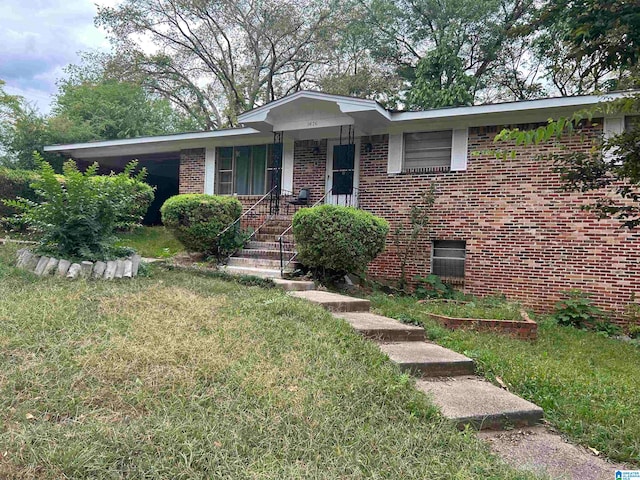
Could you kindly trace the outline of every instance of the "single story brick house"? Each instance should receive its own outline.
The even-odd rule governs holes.
[[[614,221],[599,220],[579,207],[590,200],[587,195],[560,191],[561,182],[550,161],[542,157],[558,148],[552,145],[517,147],[515,159],[503,160],[487,151],[497,148],[492,139],[505,126],[536,126],[553,117],[566,116],[604,100],[598,96],[579,96],[411,112],[388,111],[375,101],[305,91],[301,91],[245,113],[238,118],[242,127],[224,130],[45,147],[45,151],[58,152],[82,161],[97,161],[106,168],[121,168],[126,161],[136,157],[157,175],[171,177],[177,187],[162,194],[202,193],[238,196],[247,210],[273,189],[296,197],[303,188],[309,192],[309,203],[339,203],[357,206],[389,220],[392,232],[409,222],[409,210],[434,183],[437,192],[430,230],[422,236],[407,268],[407,278],[435,273],[462,285],[467,293],[483,295],[499,292],[540,310],[550,309],[563,291],[574,288],[590,292],[598,305],[621,313],[640,291],[640,239]],[[623,131],[629,119],[617,116],[598,118],[584,125],[581,134],[561,139],[563,147],[586,151],[604,136]],[[371,275],[383,281],[396,282],[400,272],[399,254],[390,234],[386,251],[368,267]],[[619,92],[606,98],[623,96]]]

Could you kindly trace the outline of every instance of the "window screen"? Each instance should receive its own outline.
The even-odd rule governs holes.
[[[403,171],[411,173],[421,173],[449,171],[451,165],[452,143],[452,130],[445,131],[409,133],[404,134],[404,160]]]
[[[442,240],[435,240],[433,244],[432,273],[441,277],[458,278],[464,278],[466,251],[466,241]]]

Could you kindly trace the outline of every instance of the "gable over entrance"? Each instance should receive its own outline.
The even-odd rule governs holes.
[[[356,136],[370,135],[384,131],[387,127],[391,120],[391,113],[384,109],[377,101],[321,93],[310,91],[301,91],[244,113],[237,118],[242,125],[263,132],[286,132],[292,137],[298,140],[333,137],[337,136],[338,128],[351,126],[354,130]]]

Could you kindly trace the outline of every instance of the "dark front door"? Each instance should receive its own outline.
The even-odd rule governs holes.
[[[352,195],[354,187],[355,167],[355,144],[348,144],[346,145],[334,145],[333,150],[332,181],[331,191],[333,196],[348,195]]]

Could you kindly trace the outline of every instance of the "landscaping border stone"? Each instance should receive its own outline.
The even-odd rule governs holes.
[[[505,333],[520,339],[529,340],[535,340],[537,337],[538,324],[531,319],[525,310],[521,310],[522,321],[512,320],[484,319],[472,318],[462,318],[450,317],[426,312],[428,317],[436,321],[445,327],[453,330],[458,329],[468,329],[481,332],[492,332]]]
[[[30,271],[40,276],[56,275],[68,279],[87,278],[111,280],[115,278],[133,278],[137,275],[141,259],[140,255],[134,255],[125,259],[121,259],[104,262],[99,261],[97,262],[84,261],[80,263],[73,263],[69,260],[37,255],[27,249],[20,249],[17,253],[16,267]]]

